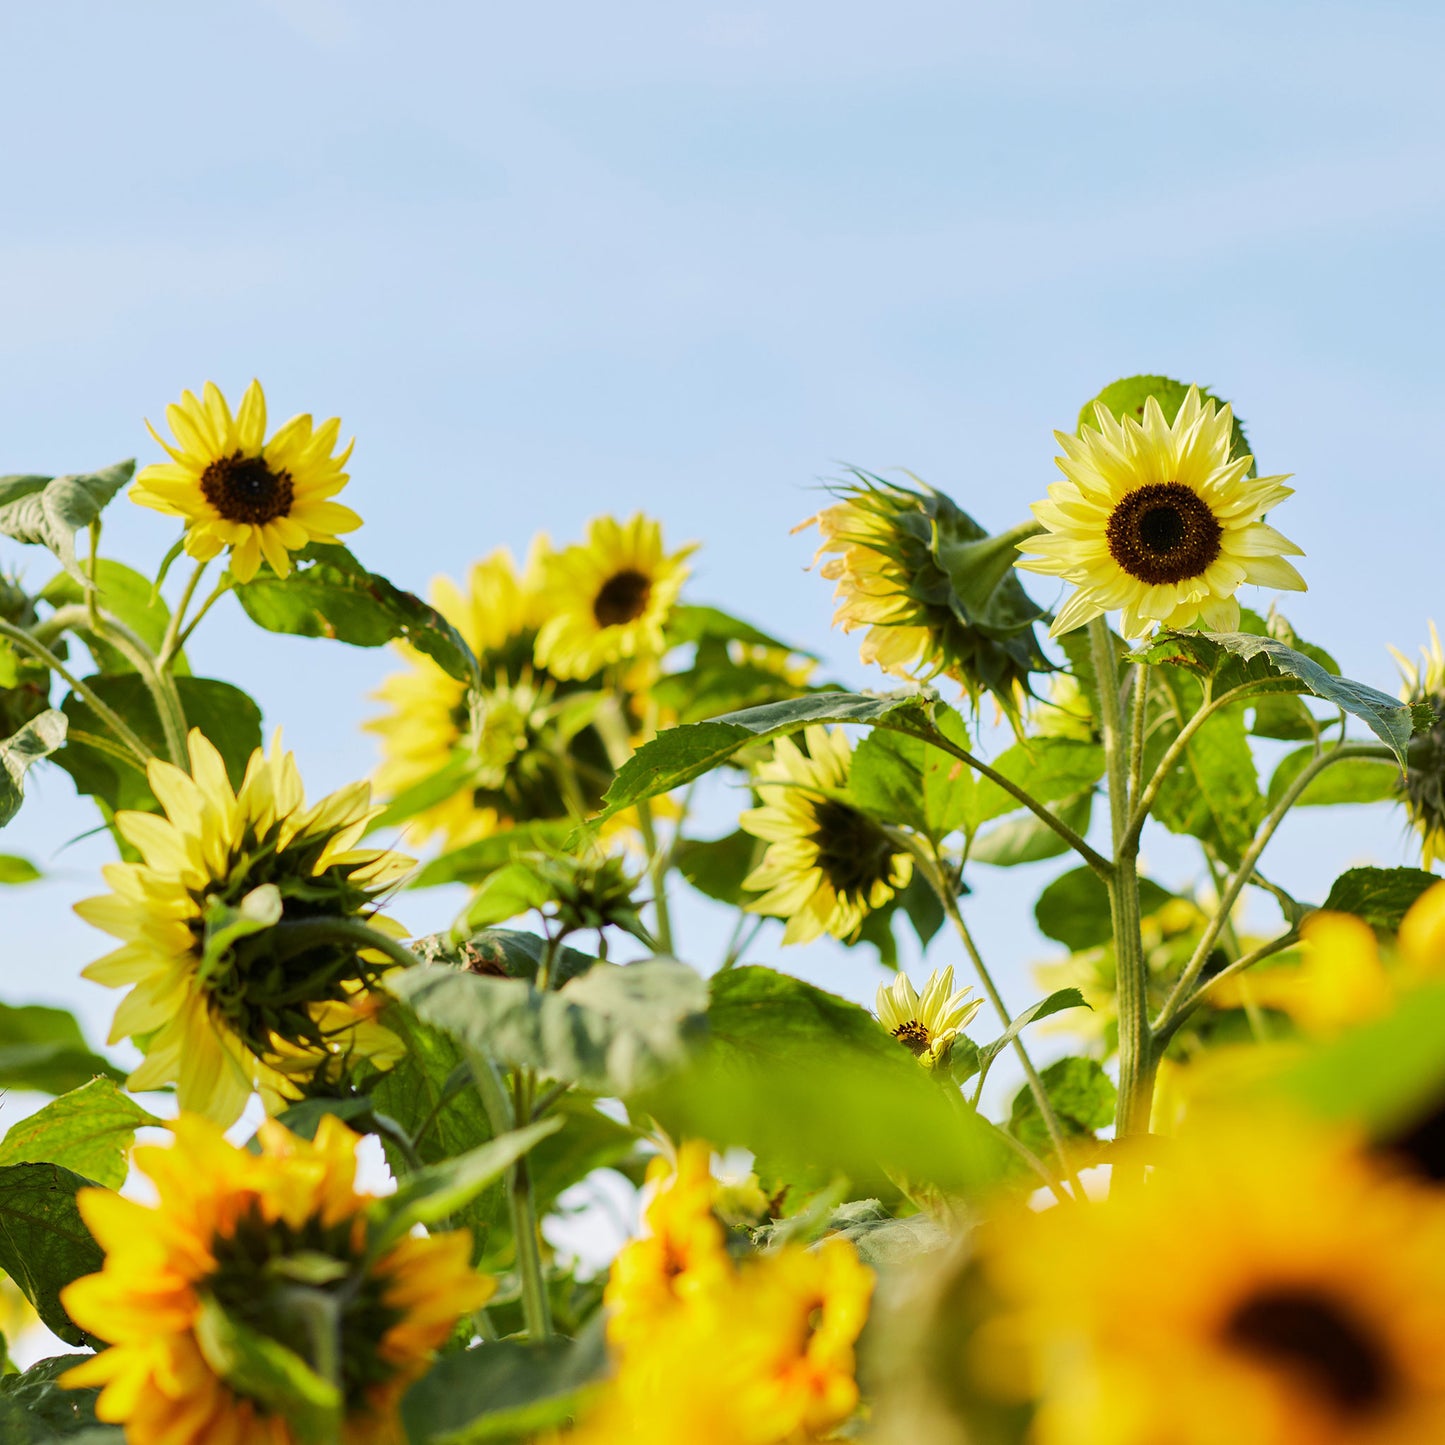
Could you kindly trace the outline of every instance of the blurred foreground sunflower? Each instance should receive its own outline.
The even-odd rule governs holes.
[[[495,1284],[471,1270],[469,1231],[409,1236],[373,1255],[366,1211],[373,1198],[355,1190],[357,1137],[333,1116],[324,1117],[312,1142],[293,1135],[273,1120],[261,1125],[258,1155],[229,1144],[216,1124],[185,1114],[175,1123],[172,1147],[137,1147],[134,1164],[155,1186],[156,1203],[150,1207],[99,1188],[81,1190],[76,1198],[84,1221],[105,1253],[103,1268],[66,1286],[61,1299],[72,1320],[111,1346],[62,1376],[68,1387],[101,1386],[96,1417],[125,1426],[127,1445],[295,1445],[299,1439],[334,1438],[346,1445],[400,1445],[405,1438],[395,1408],[408,1385],[423,1373],[459,1316],[484,1304]],[[269,1350],[271,1371],[294,1374],[296,1364],[308,1368],[319,1386],[329,1373],[339,1389],[338,1433],[295,1432],[265,1391],[268,1375],[249,1365],[259,1347],[237,1348],[238,1329]]]
[[[1292,494],[1282,476],[1250,477],[1251,455],[1232,456],[1234,422],[1231,407],[1201,400],[1197,387],[1190,387],[1171,425],[1153,394],[1143,404],[1142,421],[1126,413],[1121,422],[1103,402],[1095,406],[1096,426],[1081,426],[1078,436],[1054,433],[1065,454],[1055,460],[1067,480],[1050,485],[1048,498],[1031,509],[1047,530],[1019,544],[1019,568],[1064,579],[1078,586],[1051,625],[1050,636],[1062,635],[1113,609],[1122,609],[1122,633],[1129,638],[1142,636],[1157,623],[1180,629],[1201,618],[1214,631],[1233,631],[1239,626],[1238,587],[1246,582],[1287,590],[1306,590],[1306,583],[1286,557],[1302,550],[1260,519],[1268,509]]]
[[[81,918],[123,941],[121,947],[83,969],[83,976],[106,986],[131,988],[117,1009],[110,1038],[135,1037],[147,1056],[127,1082],[138,1091],[176,1082],[179,1105],[227,1125],[237,1119],[254,1087],[273,1101],[301,1096],[314,1077],[324,1082],[361,1057],[385,1067],[399,1056],[400,1042],[377,1023],[369,984],[389,964],[384,953],[325,935],[326,922],[364,919],[373,928],[401,937],[403,931],[376,912],[378,900],[410,867],[411,860],[389,851],[354,847],[374,814],[365,782],[342,789],[307,809],[295,759],[274,740],[270,754],[254,751],[239,790],[233,790],[219,752],[197,729],[189,735],[190,775],[161,760],[151,760],[147,778],[166,815],[121,811],[114,825],[143,861],[109,863],[101,872],[113,891],[74,905]]]
[[[345,468],[354,443],[335,456],[341,421],[333,417],[316,428],[309,414],[296,415],[266,439],[266,402],[259,381],[252,381],[234,415],[220,388],[207,381],[200,399],[188,390],[165,413],[176,445],[166,441],[148,421],[147,427],[172,460],[142,468],[129,495],[134,502],[186,520],[185,551],[197,559],[208,560],[231,547],[230,567],[237,581],[248,582],[256,575],[263,557],[280,578],[291,571],[290,554],[313,542],[336,543],[338,533],[354,531],[362,520],[352,509],[331,500],[349,481]]]

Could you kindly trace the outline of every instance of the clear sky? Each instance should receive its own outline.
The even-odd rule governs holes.
[[[844,463],[915,470],[997,530],[1019,521],[1054,473],[1052,437],[1107,380],[1147,370],[1203,382],[1237,402],[1263,470],[1294,472],[1299,494],[1271,518],[1303,547],[1311,592],[1286,604],[1302,635],[1330,646],[1351,676],[1394,690],[1387,640],[1414,652],[1441,598],[1441,253],[1445,230],[1445,9],[1423,4],[820,3],[386,4],[347,0],[186,3],[0,5],[0,471],[73,471],[157,452],[141,421],[210,377],[236,396],[253,375],[264,380],[274,413],[339,414],[357,442],[347,500],[367,518],[352,545],[368,565],[415,589],[505,542],[519,551],[536,528],[567,541],[599,510],[657,514],[671,541],[702,540],[690,596],[732,608],[829,655],[839,676],[877,686],[829,624],[829,585],[804,570],[811,546],[788,529],[817,506],[816,484]],[[71,1002],[101,1036],[115,999],[75,976],[107,944],[67,911],[97,886],[103,838],[56,850],[95,821],[58,770],[37,769],[28,806],[0,841],[53,870],[49,883],[0,892],[0,997]],[[192,646],[193,667],[250,688],[296,749],[313,792],[366,773],[375,753],[359,726],[387,656],[257,633],[228,602]],[[1388,806],[1338,818],[1318,809],[1289,824],[1272,853],[1280,880],[1313,898],[1348,863],[1415,861]],[[1048,954],[1026,911],[1055,864],[1008,874],[977,869],[970,911],[1018,1006],[1029,1001],[1026,961]],[[106,525],[108,547],[137,566],[153,565],[175,536],[170,522],[118,500]],[[784,954],[782,965],[863,998],[882,975],[871,962],[826,947]],[[719,950],[715,922],[698,907],[685,917],[681,952],[705,963]],[[397,912],[418,929],[441,925],[454,900],[409,894]],[[1168,878],[1192,877],[1193,858],[1166,838],[1148,856]],[[0,560],[43,581],[45,555],[0,541]]]

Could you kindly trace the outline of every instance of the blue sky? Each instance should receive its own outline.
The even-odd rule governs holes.
[[[647,509],[675,542],[702,540],[690,594],[765,621],[828,656],[841,677],[876,686],[829,624],[829,585],[805,571],[809,541],[788,534],[841,463],[913,469],[997,530],[1019,521],[1053,475],[1051,431],[1114,376],[1153,370],[1207,383],[1238,404],[1263,470],[1294,472],[1299,493],[1271,519],[1304,547],[1311,592],[1286,604],[1301,634],[1330,646],[1350,675],[1393,690],[1386,641],[1414,651],[1441,599],[1441,245],[1445,224],[1445,93],[1438,80],[1445,11],[1422,5],[823,4],[389,5],[336,0],[108,5],[58,2],[0,10],[0,471],[72,471],[155,451],[140,422],[209,376],[233,394],[259,375],[278,418],[298,409],[339,416],[358,440],[347,499],[367,518],[353,546],[370,566],[415,589],[505,542],[518,551],[539,526],[565,541],[596,511]],[[386,656],[259,634],[228,603],[191,648],[195,669],[247,685],[286,732],[314,792],[366,773],[375,753],[359,726]],[[115,1000],[75,977],[105,942],[67,914],[69,902],[97,889],[103,839],[56,851],[94,819],[53,770],[0,844],[53,867],[52,882],[5,893],[0,995],[71,1002],[101,1034]],[[1275,873],[1309,897],[1349,862],[1413,862],[1396,813],[1384,806],[1364,815],[1302,814],[1273,847]],[[1028,1002],[1027,960],[1046,955],[1027,914],[1050,865],[1009,875],[979,871],[970,910],[1015,1004]],[[155,563],[173,538],[170,523],[119,500],[106,524],[108,548],[135,565]],[[783,955],[783,965],[864,998],[881,975],[867,960],[825,947]],[[690,907],[682,950],[703,962],[719,948],[714,920]],[[418,929],[441,924],[452,900],[411,895],[398,912]],[[1165,877],[1192,877],[1188,852],[1164,838],[1148,854]],[[0,542],[0,559],[39,583],[50,569],[36,551]]]

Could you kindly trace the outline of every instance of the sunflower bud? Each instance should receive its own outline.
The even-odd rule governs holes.
[[[1445,653],[1434,621],[1429,622],[1430,645],[1422,648],[1420,664],[1414,664],[1396,649],[1390,649],[1402,672],[1403,684],[1400,695],[1404,702],[1429,706],[1437,717],[1431,728],[1416,734],[1408,744],[1407,767],[1401,789],[1408,816],[1421,836],[1423,866],[1429,870],[1437,859],[1445,858]]]
[[[993,537],[947,497],[920,482],[918,491],[855,471],[855,480],[838,487],[839,501],[813,517],[824,537],[816,555],[830,554],[820,573],[837,584],[834,623],[845,631],[868,627],[860,652],[862,660],[896,676],[930,678],[943,673],[961,684],[975,707],[987,691],[1014,721],[1031,673],[1049,671],[1032,627],[1045,613],[1027,597],[1013,568],[1018,542],[1040,529],[1034,522]]]

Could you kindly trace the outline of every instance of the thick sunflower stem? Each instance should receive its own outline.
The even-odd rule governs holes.
[[[1117,974],[1119,1096],[1115,1124],[1116,1140],[1148,1132],[1156,1063],[1147,1007],[1147,979],[1141,939],[1136,834],[1131,832],[1130,782],[1136,758],[1142,755],[1142,735],[1137,744],[1125,730],[1118,669],[1111,633],[1102,614],[1089,623],[1091,647],[1099,695],[1114,848],[1113,872],[1108,885]],[[1145,709],[1137,705],[1133,717],[1135,731],[1142,731]],[[1121,1166],[1115,1165],[1115,1184],[1121,1183]],[[1147,684],[1137,677],[1134,685],[1141,689]]]

